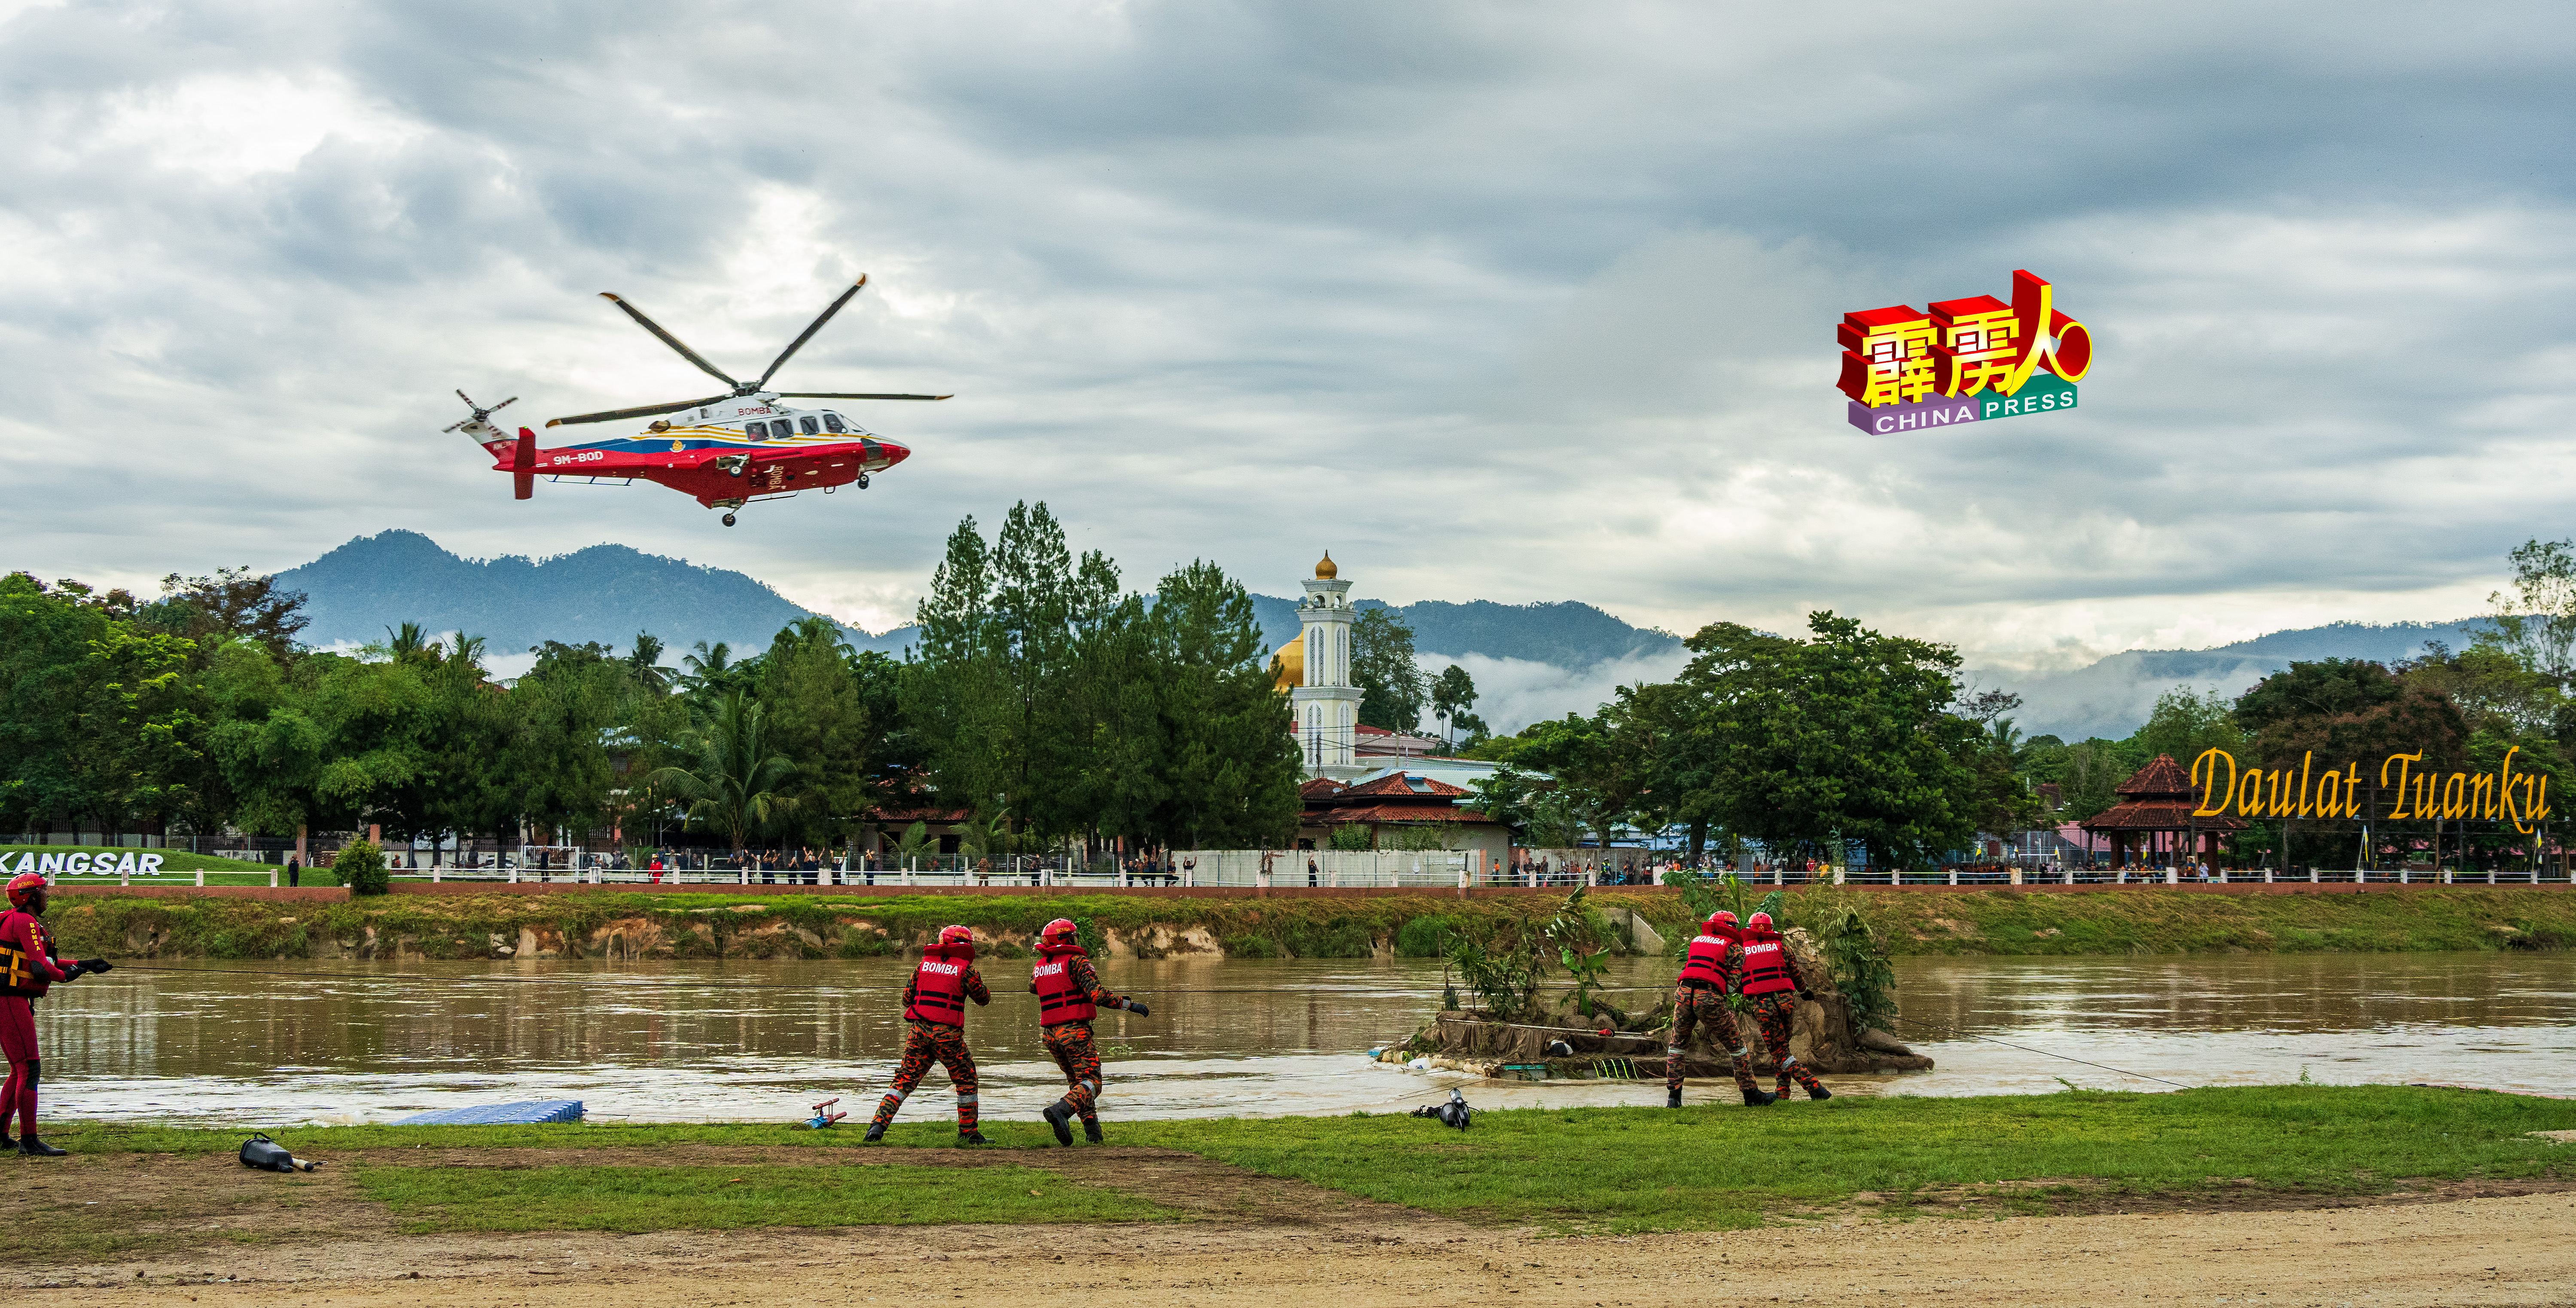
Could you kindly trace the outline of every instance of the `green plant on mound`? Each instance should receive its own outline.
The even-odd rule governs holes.
[[[845,959],[860,959],[884,957],[901,953],[902,946],[882,931],[854,925],[843,932],[835,950],[838,957]]]
[[[1833,976],[1834,985],[1847,998],[1853,1027],[1891,1030],[1897,1014],[1895,971],[1891,960],[1880,946],[1862,915],[1855,909],[1846,909],[1839,920],[1824,924],[1815,933]]]
[[[1396,929],[1392,947],[1399,958],[1439,958],[1445,955],[1445,937],[1453,928],[1451,919],[1440,915],[1422,915],[1408,918]]]
[[[1282,927],[1279,940],[1291,956],[1299,958],[1368,958],[1374,954],[1373,936],[1365,926],[1353,922],[1336,920],[1319,923],[1293,923]]]
[[[349,888],[354,896],[386,895],[390,884],[390,876],[382,849],[370,840],[352,840],[339,849],[329,867],[331,877],[338,884]]]

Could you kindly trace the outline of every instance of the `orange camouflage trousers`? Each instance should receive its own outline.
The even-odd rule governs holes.
[[[1731,1063],[1732,1075],[1741,1089],[1755,1089],[1748,1044],[1742,1037],[1724,994],[1718,990],[1693,986],[1681,986],[1676,989],[1673,1022],[1668,1035],[1667,1078],[1668,1090],[1681,1088],[1683,1060],[1695,1027],[1701,1036]]]
[[[1792,1079],[1812,1093],[1822,1088],[1816,1077],[1802,1065],[1795,1062],[1790,1052],[1790,1037],[1794,1013],[1798,998],[1794,991],[1784,990],[1748,998],[1767,1051],[1777,1070],[1777,1093],[1786,1096]]]
[[[917,1021],[910,1023],[902,1060],[889,1093],[885,1095],[872,1120],[873,1127],[887,1126],[934,1061],[945,1067],[957,1094],[958,1131],[963,1134],[977,1130],[979,1109],[978,1073],[961,1026]]]
[[[1102,1088],[1101,1064],[1090,1023],[1077,1021],[1042,1028],[1044,1046],[1066,1076],[1069,1088],[1063,1098],[1087,1125],[1097,1124],[1096,1100]]]

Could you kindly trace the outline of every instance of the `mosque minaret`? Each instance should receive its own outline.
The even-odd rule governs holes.
[[[1314,578],[1304,581],[1305,598],[1298,607],[1303,631],[1293,651],[1303,668],[1290,693],[1306,775],[1348,783],[1373,769],[1356,764],[1353,753],[1362,692],[1351,681],[1351,639],[1355,615],[1349,597],[1350,582],[1338,579],[1338,569],[1327,552],[1316,568]]]

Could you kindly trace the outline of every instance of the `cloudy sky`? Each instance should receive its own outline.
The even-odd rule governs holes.
[[[877,629],[907,617],[954,522],[1041,497],[1139,584],[1202,555],[1279,594],[1328,546],[1363,594],[1392,599],[1582,600],[1680,632],[1719,617],[1786,627],[1817,606],[1955,642],[1987,666],[2061,667],[2129,646],[2194,646],[2331,619],[2455,618],[2480,611],[2514,543],[2570,533],[2568,423],[2576,404],[2575,11],[2552,4],[1245,4],[77,3],[0,4],[0,454],[8,567],[129,584],[229,564],[288,568],[357,534],[404,526],[469,555],[558,553],[605,540],[753,573],[799,601]],[[737,375],[752,375],[858,272],[870,288],[781,374],[800,389],[955,391],[948,403],[866,405],[862,420],[917,452],[870,490],[751,507],[737,529],[669,491],[542,486],[528,504],[458,435],[456,386],[526,419],[705,394],[709,382],[596,297],[617,290]],[[1893,438],[1846,427],[1832,329],[1844,310],[2008,291],[2020,267],[2046,276],[2099,343],[2081,411]]]

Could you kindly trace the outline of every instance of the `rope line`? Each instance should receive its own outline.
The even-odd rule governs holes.
[[[1908,1018],[1899,1015],[1894,1020],[1953,1037],[1982,1041],[2114,1072],[2122,1076],[2148,1080],[2182,1089],[2191,1089],[2196,1087],[2145,1074],[2131,1072],[2095,1062],[2011,1042],[1961,1031],[1936,1024]]]

